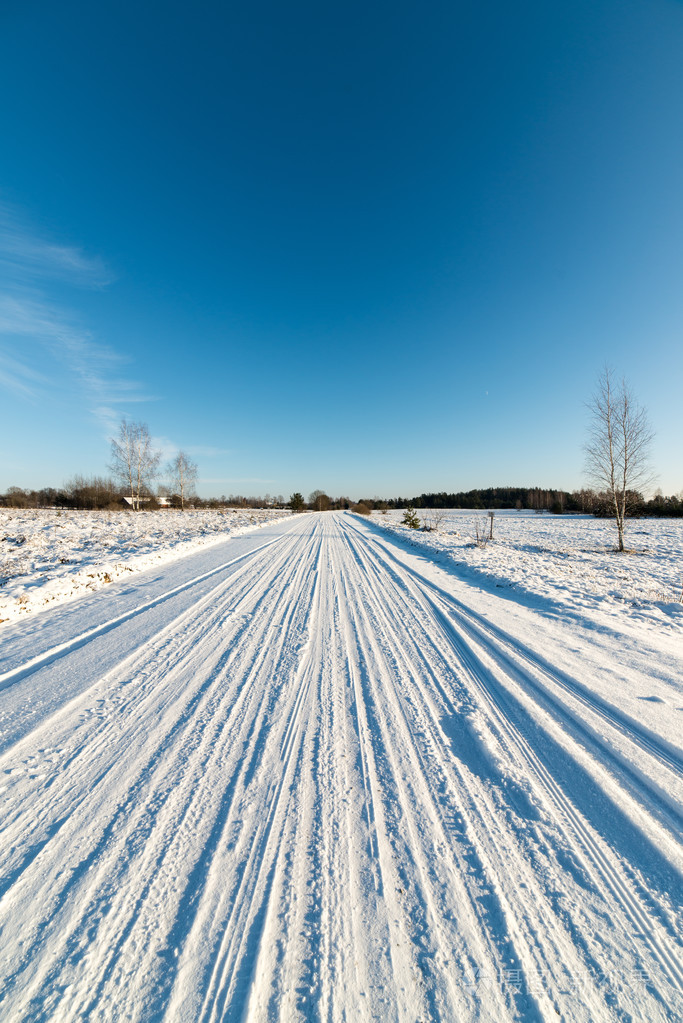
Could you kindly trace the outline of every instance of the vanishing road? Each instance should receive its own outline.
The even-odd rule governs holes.
[[[683,758],[679,751],[595,695],[588,684],[545,658],[530,610],[524,643],[490,613],[496,600],[441,570],[386,533],[350,514],[299,515],[37,616],[0,633],[0,1018],[7,1021],[349,1021],[655,1021],[683,1019],[681,918]]]

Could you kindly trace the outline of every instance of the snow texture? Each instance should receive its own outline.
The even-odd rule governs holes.
[[[672,1023],[683,1018],[683,843],[683,662],[679,618],[657,606],[642,617],[631,599],[592,575],[615,556],[589,548],[582,520],[533,525],[559,531],[515,559],[504,554],[517,541],[501,532],[495,569],[458,537],[408,533],[348,514],[325,513],[270,524],[4,626],[0,656],[0,1016],[9,1020],[328,1021],[546,1021]],[[559,536],[587,557],[573,589],[552,557]],[[651,523],[651,548],[666,525]]]
[[[564,616],[572,612],[579,618],[592,609],[649,620],[655,625],[683,625],[683,518],[627,520],[626,539],[628,553],[620,554],[615,550],[616,530],[613,520],[580,515],[562,516],[529,512],[495,511],[492,542],[488,540],[490,521],[488,511],[419,510],[420,530],[414,531],[401,524],[404,511],[374,512],[371,520],[422,547],[432,557],[439,555],[439,562],[458,569],[459,576],[488,587],[515,588],[515,598],[538,608],[555,604]],[[477,529],[487,542],[477,545]]]
[[[0,509],[0,623],[14,620],[58,602],[98,589],[124,574],[140,571],[182,556],[208,543],[219,542],[248,528],[286,517],[288,513],[273,510],[177,511],[168,510],[135,514],[129,511],[105,512]]]

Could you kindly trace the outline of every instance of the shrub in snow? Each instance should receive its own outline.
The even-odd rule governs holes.
[[[408,506],[405,511],[402,522],[403,524],[412,529],[420,529],[420,520],[412,507]]]
[[[486,546],[492,537],[492,523],[490,527],[489,524],[485,518],[475,517],[474,522],[474,541],[477,546],[482,548]]]

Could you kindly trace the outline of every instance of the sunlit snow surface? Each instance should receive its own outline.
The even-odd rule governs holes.
[[[590,608],[612,609],[616,614],[647,619],[658,625],[683,625],[683,518],[627,520],[626,538],[627,554],[616,553],[617,535],[614,520],[578,515],[535,514],[530,512],[500,511],[494,513],[493,539],[478,547],[476,540],[477,530],[487,538],[491,531],[488,511],[453,510],[439,511],[426,509],[417,511],[421,529],[414,531],[401,524],[404,511],[373,512],[372,521],[424,547],[431,555],[442,554],[441,563],[457,569],[460,575],[487,587],[514,588],[514,598],[565,616]],[[425,523],[432,531],[422,530]]]
[[[14,620],[71,597],[96,590],[121,576],[163,563],[256,526],[287,516],[287,512],[271,510],[179,511],[167,510],[138,513],[0,509],[0,622]]]
[[[141,571],[0,626],[0,1018],[29,1023],[76,1020],[197,1021],[367,1021],[677,1023],[683,1018],[683,728],[683,641],[675,586],[681,531],[676,522],[634,522],[628,543],[646,553],[614,556],[609,523],[533,516],[495,517],[495,539],[484,548],[472,547],[472,514],[457,514],[436,533],[411,533],[386,519],[328,513],[270,522]]]

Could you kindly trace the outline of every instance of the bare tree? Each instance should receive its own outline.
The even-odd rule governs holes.
[[[474,521],[474,542],[478,548],[485,548],[492,538],[492,519],[488,524],[485,517],[475,516]]]
[[[309,497],[309,505],[317,511],[322,511],[329,510],[330,504],[330,498],[326,493],[320,490],[314,490]]]
[[[110,470],[130,492],[130,500],[134,510],[140,510],[142,494],[148,489],[152,481],[158,474],[161,454],[153,448],[147,425],[141,422],[130,422],[125,417],[121,420],[118,436],[111,439],[111,455]]]
[[[184,500],[193,494],[198,474],[198,466],[182,449],[168,465],[166,471],[170,478],[173,491],[180,497],[181,510],[184,510]]]
[[[646,410],[640,406],[625,381],[615,383],[612,371],[606,367],[599,378],[597,390],[587,406],[590,413],[589,439],[585,445],[586,470],[592,484],[598,488],[606,491],[610,505],[614,508],[618,538],[618,551],[624,552],[624,529],[631,496],[650,485],[654,478],[650,464],[650,447],[653,435]]]

